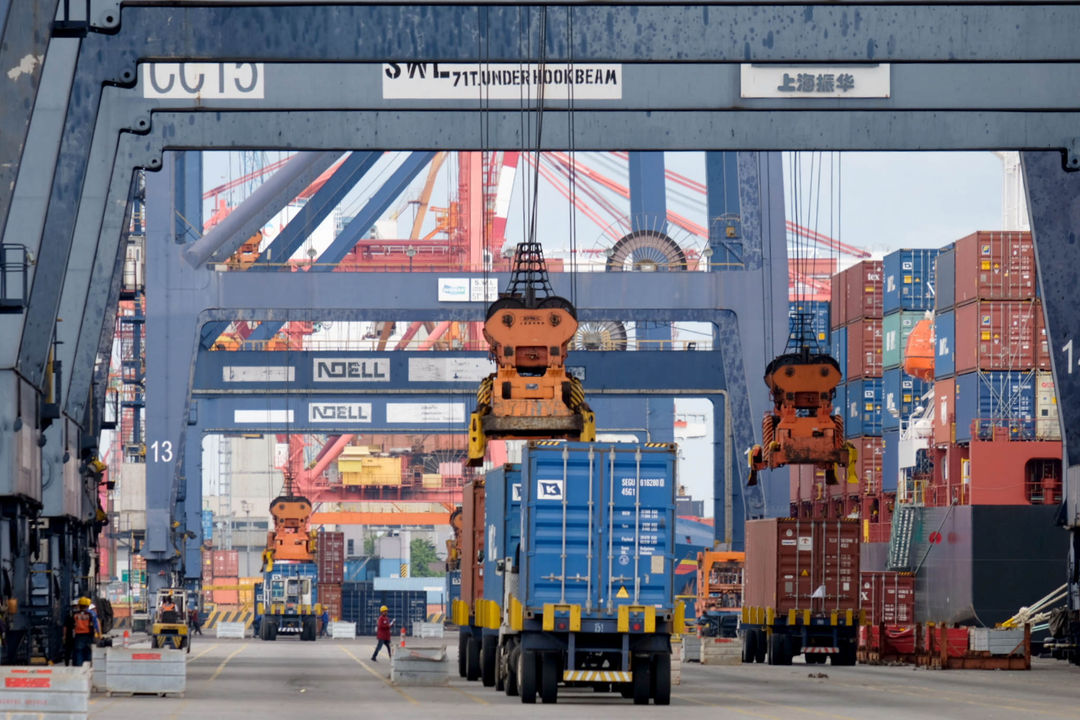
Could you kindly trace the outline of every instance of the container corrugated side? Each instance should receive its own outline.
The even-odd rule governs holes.
[[[838,363],[841,371],[842,381],[847,382],[848,346],[847,347],[848,338],[848,332],[847,327],[833,328],[830,345],[831,349],[830,354]]]
[[[979,301],[956,308],[955,314],[956,372],[963,373],[976,370],[988,371],[1026,371],[1034,368],[1036,360],[1036,304],[1030,301]]]
[[[977,424],[975,431],[978,437],[986,439],[993,437],[995,432],[1005,432],[1011,440],[1034,440],[1035,401],[1034,372],[976,372],[956,376],[956,394],[955,409],[957,442],[969,442],[973,435],[973,425]]]
[[[1037,371],[1036,376],[1036,400],[1036,438],[1040,440],[1061,440],[1061,430],[1054,378],[1052,373],[1047,371]]]
[[[848,383],[846,388],[848,412],[845,417],[845,437],[851,438],[863,435],[880,436],[882,431],[883,395],[882,379],[878,378],[866,378],[859,380],[855,380]]]
[[[673,577],[675,502],[675,446],[670,444],[548,443],[534,441],[524,448],[522,463],[522,565],[518,583],[527,608],[539,609],[546,603],[579,604],[584,617],[610,616],[623,604],[645,604],[661,609],[674,608]]]
[[[881,492],[896,492],[898,486],[899,470],[899,429],[883,431],[882,450]]]
[[[475,611],[476,601],[483,597],[483,563],[479,559],[484,549],[485,539],[484,516],[485,492],[484,479],[478,478],[466,484],[463,490],[462,534],[461,539],[462,548],[461,563],[462,578],[461,591],[461,600],[469,604],[470,610]]]
[[[977,299],[996,300],[1021,300],[1034,298],[1036,294],[1036,267],[1031,233],[1024,231],[979,231],[956,241],[955,302],[958,306]]]
[[[887,314],[901,310],[910,311],[922,311],[934,308],[934,296],[937,249],[922,248],[918,249],[900,249],[883,257],[884,288],[883,293],[883,312]]]
[[[846,296],[844,322],[848,323],[860,318],[881,318],[883,313],[883,270],[881,261],[865,260],[854,265],[843,273]]]
[[[500,561],[514,561],[520,539],[521,525],[521,466],[517,464],[507,464],[485,473],[485,510],[486,542],[484,561],[484,578],[483,597],[502,606],[504,601],[504,581],[506,574],[498,569]]]
[[[950,309],[955,303],[955,273],[956,259],[955,248],[952,244],[939,251],[936,260],[934,293],[935,297],[935,308],[940,311]]]
[[[830,305],[827,301],[789,301],[789,340],[801,341],[804,337],[808,342],[812,339],[811,347],[815,347],[823,352],[830,348]]]
[[[785,518],[746,521],[746,563],[743,606],[775,609],[778,615],[784,615],[790,610],[810,610],[816,612],[859,610],[860,524],[858,520],[836,520],[814,521]]]
[[[934,372],[935,380],[952,376],[955,372],[955,315],[953,311],[935,313],[935,363]]]
[[[878,319],[863,319],[853,322],[847,326],[847,342],[848,340],[846,379],[853,380],[862,377],[880,377],[883,369],[883,343],[882,320]]]
[[[882,380],[883,386],[883,407],[882,424],[883,430],[898,429],[902,420],[906,423],[915,408],[923,404],[922,397],[930,388],[930,384],[906,374],[900,367],[885,370]]]
[[[1035,315],[1035,351],[1036,369],[1046,371],[1052,370],[1051,357],[1043,307],[1041,301],[1037,301]]]
[[[884,315],[882,323],[883,338],[882,359],[883,368],[899,367],[904,360],[909,335],[915,326],[924,316],[924,312],[910,311],[899,311]]]
[[[872,625],[884,624],[889,625],[906,625],[915,623],[915,574],[890,571],[864,571],[860,574],[861,590],[861,608],[866,611],[867,621]]]

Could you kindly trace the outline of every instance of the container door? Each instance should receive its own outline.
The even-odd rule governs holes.
[[[670,608],[672,603],[672,579],[674,516],[674,490],[673,453],[671,449],[623,448],[609,446],[603,453],[601,490],[603,494],[600,512],[602,531],[600,578],[602,582],[598,598],[605,612],[627,604],[650,605],[659,608]]]

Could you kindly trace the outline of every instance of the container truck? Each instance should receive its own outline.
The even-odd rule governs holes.
[[[853,665],[856,661],[858,628],[863,622],[860,610],[860,529],[858,520],[806,520],[787,518],[773,518],[746,522],[746,563],[744,575],[744,602],[740,626],[744,662],[765,662],[766,656],[770,665],[789,665],[795,655],[804,654],[808,664],[820,664],[830,657],[833,665]]]
[[[494,682],[509,695],[520,695],[522,703],[557,702],[558,686],[590,686],[599,691],[618,691],[638,704],[669,704],[671,686],[671,634],[683,631],[683,604],[675,602],[673,576],[676,477],[674,445],[659,443],[628,444],[532,441],[525,447],[520,468],[504,468],[488,475],[486,516],[491,574],[498,578],[485,592],[479,607],[479,625],[496,638]],[[520,524],[513,520],[514,511],[520,512]],[[520,526],[520,537],[515,537],[513,527]],[[495,589],[501,584],[501,601]]]
[[[477,613],[478,606],[483,597],[484,577],[484,553],[485,547],[484,524],[485,478],[476,478],[463,487],[460,574],[460,596],[451,605],[451,619],[459,628],[458,665],[459,675],[469,680],[479,679],[481,674],[480,663],[482,639],[482,630]]]

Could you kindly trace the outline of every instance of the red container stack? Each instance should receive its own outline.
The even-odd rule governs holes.
[[[1022,301],[979,301],[957,307],[955,313],[956,327],[964,331],[955,334],[955,366],[957,374],[976,370],[983,371],[1003,371],[1033,368],[1036,363],[1037,316],[1041,316],[1040,308],[1032,300]]]
[[[213,577],[238,577],[239,573],[239,551],[235,550],[215,550],[211,552],[211,568]]]
[[[334,584],[340,585],[344,580],[344,549],[345,545],[344,532],[328,532],[324,531],[318,534],[316,545],[316,559],[319,583]]]
[[[862,261],[839,274],[839,283],[834,284],[833,292],[834,298],[838,291],[843,295],[839,314],[833,316],[833,322],[837,324],[846,324],[861,318],[881,318],[883,309],[883,270],[881,261]]]
[[[1038,370],[1048,371],[1052,369],[1049,345],[1045,324],[1045,318],[1040,301],[1035,300],[1035,365]]]
[[[883,337],[882,320],[878,318],[864,318],[851,322],[847,327],[848,346],[847,351],[847,367],[845,371],[845,377],[847,381],[864,377],[881,377],[883,369]]]
[[[914,574],[886,571],[861,572],[861,604],[870,625],[908,625],[915,623],[915,578]]]
[[[1032,237],[1029,232],[1013,231],[997,232],[979,231],[955,242],[955,304],[959,306],[974,300],[1018,300],[1036,297],[1036,269]]]
[[[317,588],[317,602],[327,610],[331,621],[338,621],[342,619],[342,587],[340,583],[325,583],[319,582]]]

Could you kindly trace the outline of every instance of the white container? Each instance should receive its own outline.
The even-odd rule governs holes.
[[[1039,370],[1036,374],[1036,439],[1050,441],[1061,440],[1061,431],[1055,385],[1052,372]]]
[[[146,693],[162,695],[169,693],[178,694],[185,692],[186,686],[186,652],[181,650],[151,649],[109,648],[108,653],[106,673],[106,685],[109,693]]]
[[[91,668],[85,665],[80,667],[42,667],[10,666],[0,668],[0,703],[4,711],[4,717],[19,718],[35,718],[39,720],[85,720],[88,714],[91,676]]]

